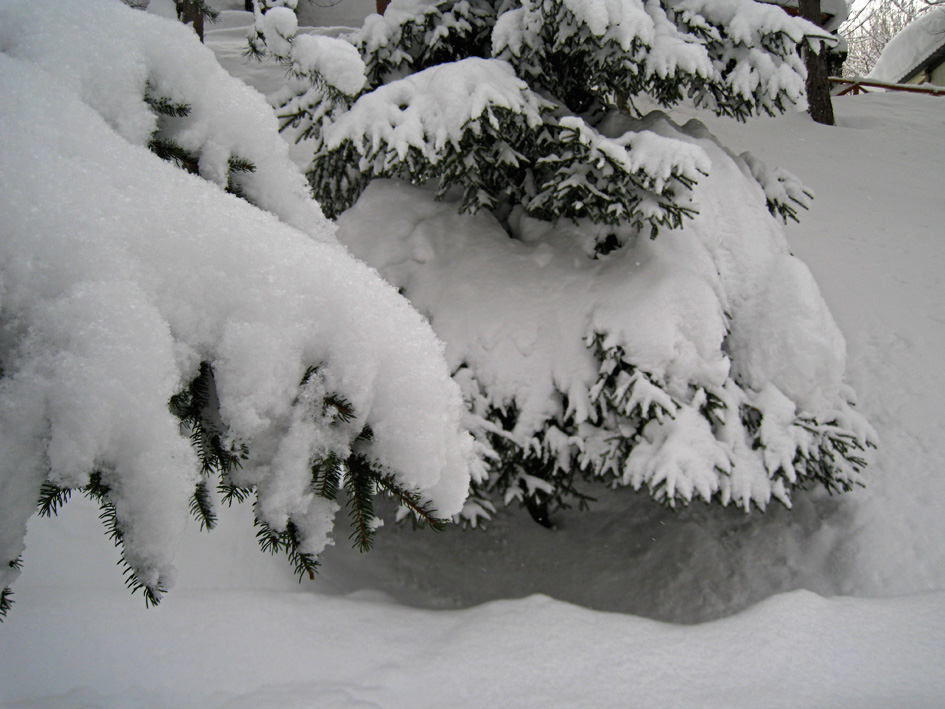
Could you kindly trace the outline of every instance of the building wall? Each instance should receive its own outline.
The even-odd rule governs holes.
[[[939,86],[945,86],[945,61],[936,66],[925,69],[904,83],[916,85],[928,83]]]

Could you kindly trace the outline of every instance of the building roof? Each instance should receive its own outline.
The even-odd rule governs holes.
[[[895,83],[903,83],[910,80],[931,64],[935,64],[945,61],[945,9],[933,8],[919,16],[889,41],[869,75],[869,78]]]
[[[821,10],[823,17],[822,26],[830,32],[836,31],[842,23],[848,16],[850,6],[846,0],[821,0]],[[790,14],[796,14],[798,10],[799,0],[760,0],[762,3],[778,5],[788,10]]]

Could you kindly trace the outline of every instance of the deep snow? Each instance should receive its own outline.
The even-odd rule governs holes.
[[[696,506],[673,514],[627,489],[603,496],[590,512],[563,514],[556,532],[537,527],[526,515],[500,514],[488,532],[449,530],[439,535],[388,526],[379,533],[376,551],[361,556],[341,544],[325,553],[322,577],[299,588],[282,561],[256,552],[246,509],[233,511],[212,535],[191,534],[183,544],[179,584],[158,609],[146,611],[140,598],[128,596],[90,504],[73,500],[57,520],[32,520],[23,574],[15,588],[15,606],[0,630],[0,700],[8,706],[584,706],[936,706],[945,700],[945,435],[941,401],[945,386],[939,353],[945,349],[945,245],[939,182],[944,156],[945,100],[923,96],[871,95],[836,99],[839,127],[815,126],[802,113],[738,124],[702,118],[735,153],[748,150],[799,175],[816,193],[813,209],[787,231],[792,251],[809,265],[848,343],[849,375],[859,394],[859,407],[877,428],[881,441],[864,490],[833,499],[817,492],[796,497],[793,512],[776,506],[764,515]],[[728,616],[760,600],[761,604],[722,620],[683,628],[634,616],[686,623]],[[635,615],[594,612],[562,601]]]

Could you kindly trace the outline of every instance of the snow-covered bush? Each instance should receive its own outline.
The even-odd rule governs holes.
[[[19,567],[27,521],[33,513],[52,514],[77,490],[99,501],[107,532],[121,548],[129,585],[154,603],[174,581],[173,558],[189,509],[204,526],[213,526],[216,487],[228,501],[253,496],[263,548],[288,551],[300,575],[314,571],[315,557],[330,540],[334,517],[347,498],[357,544],[368,545],[378,521],[370,508],[375,493],[388,492],[420,517],[434,521],[460,511],[468,489],[469,436],[461,429],[462,397],[443,362],[442,345],[405,299],[340,246],[278,135],[276,118],[261,96],[226,74],[188,28],[126,7],[116,0],[1,0],[0,13],[0,224],[0,556],[4,611]]]
[[[494,509],[496,501],[519,501],[546,523],[548,508],[584,498],[581,478],[646,489],[668,505],[699,498],[762,508],[774,497],[789,505],[791,488],[815,481],[840,491],[860,483],[861,450],[871,442],[870,428],[852,409],[843,385],[845,345],[806,267],[790,255],[775,215],[792,219],[811,197],[794,177],[746,155],[734,158],[696,125],[678,126],[658,111],[684,100],[735,119],[780,112],[804,96],[804,72],[797,45],[832,42],[820,29],[773,6],[739,0],[393,0],[384,16],[373,15],[348,39],[361,55],[344,70],[307,63],[315,77],[282,101],[283,124],[314,147],[308,180],[327,214],[340,216],[340,239],[406,294],[446,342],[448,360],[464,391],[479,456],[465,518],[474,521]],[[274,18],[257,13],[255,47],[273,46],[288,67],[299,66],[301,36],[283,7]],[[395,178],[423,187],[418,190],[376,178]]]

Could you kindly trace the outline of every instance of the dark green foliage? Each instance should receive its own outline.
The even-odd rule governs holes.
[[[348,461],[347,474],[344,478],[344,488],[347,495],[347,504],[352,532],[349,537],[353,542],[354,546],[363,552],[370,550],[373,540],[377,518],[374,511],[373,500],[376,491],[375,486],[375,474],[368,463],[359,457],[354,456]]]
[[[202,362],[194,379],[168,402],[169,409],[187,433],[201,466],[201,476],[195,485],[190,502],[190,512],[203,530],[212,530],[218,522],[210,483],[215,480],[218,493],[225,505],[250,500],[256,495],[255,487],[233,479],[250,455],[246,445],[228,439],[226,428],[220,418],[212,367],[209,362]],[[379,521],[374,510],[374,497],[380,490],[391,496],[418,521],[439,530],[444,524],[417,495],[398,484],[393,475],[383,471],[359,452],[350,452],[344,459],[332,451],[312,461],[311,491],[332,502],[342,494],[349,513],[354,544],[363,551],[369,550]],[[126,557],[124,547],[125,535],[115,504],[107,470],[95,470],[86,484],[78,488],[81,493],[98,504],[106,535],[119,550],[125,584],[133,593],[141,591],[147,605],[157,605],[166,590],[161,578],[149,583],[142,581],[138,571]],[[313,577],[319,566],[316,555],[305,551],[305,535],[296,521],[289,519],[281,530],[256,514],[257,542],[268,553],[285,553],[299,578]],[[353,405],[342,396],[327,392],[319,398],[314,413],[327,426],[350,426],[357,418]],[[37,505],[39,515],[53,517],[71,497],[73,490],[47,481],[42,485]],[[321,392],[318,367],[309,367],[299,384],[300,398],[308,386]],[[356,447],[373,439],[370,426],[350,431],[351,443]],[[1,618],[12,602],[12,593],[8,587],[3,593],[0,614]],[[9,564],[18,569],[19,559]]]
[[[432,4],[418,8],[416,16],[392,28],[384,42],[376,46],[370,45],[364,37],[354,43],[365,58],[368,91],[397,78],[435,66],[469,57],[489,57],[491,53],[491,33],[497,17],[497,5],[487,0],[441,0]]]
[[[157,115],[179,118],[187,117],[190,113],[191,109],[189,105],[185,103],[175,102],[166,97],[153,96],[154,88],[148,81],[144,98],[144,100]]]
[[[99,505],[99,518],[102,522],[107,536],[120,551],[119,563],[123,568],[123,575],[126,586],[134,593],[141,591],[145,599],[146,605],[158,605],[166,590],[160,579],[150,584],[143,583],[131,563],[126,559],[124,551],[124,534],[116,510],[115,505],[111,498],[111,489],[105,481],[103,471],[95,471],[90,475],[88,483],[79,489],[82,494]],[[56,515],[63,504],[68,501],[71,495],[71,490],[61,488],[47,481],[43,484],[38,505],[40,515],[49,517]]]
[[[440,158],[434,163],[413,145],[400,157],[396,148],[365,135],[360,145],[345,141],[336,149],[324,152],[315,159],[306,174],[316,197],[328,217],[335,217],[353,204],[371,179],[382,177],[395,177],[418,184],[433,183],[436,187],[436,196],[441,198],[454,188],[462,189],[461,211],[474,212],[482,208],[495,209],[501,204],[527,203],[534,192],[535,179],[529,166],[536,162],[541,151],[548,143],[548,130],[543,126],[530,126],[515,112],[499,107],[488,110],[465,131],[458,143],[448,142],[442,146]],[[360,164],[356,173],[350,166]]]
[[[251,173],[255,172],[256,168],[255,164],[248,160],[237,156],[231,156],[228,161],[228,165],[227,184],[225,190],[227,192],[241,198],[246,198],[239,176],[241,174]]]
[[[147,147],[160,158],[171,163],[191,174],[200,175],[200,155],[181,146],[175,137],[186,127],[186,119],[190,116],[191,108],[188,104],[175,101],[168,97],[155,94],[156,88],[148,81],[143,99],[157,116],[157,127],[148,142]],[[228,167],[225,191],[238,197],[245,198],[240,175],[256,172],[256,166],[252,161],[236,155],[231,155],[228,160]]]
[[[4,619],[12,607],[13,601],[13,591],[8,585],[0,591],[0,622]]]
[[[296,525],[292,522],[287,523],[285,530],[278,532],[272,529],[268,523],[256,518],[255,522],[257,529],[256,538],[262,550],[271,554],[286,553],[300,582],[306,577],[313,579],[320,565],[315,555],[300,551],[300,547],[303,541]]]
[[[417,529],[427,527],[435,531],[442,531],[449,521],[436,516],[430,505],[422,500],[418,494],[404,488],[396,482],[394,476],[389,474],[383,475],[374,473],[374,481],[376,488],[383,491],[395,500],[401,508],[408,512]]]
[[[651,496],[668,506],[687,505],[695,495],[727,503],[732,491],[716,484],[710,488],[681,488],[667,476],[631,476],[626,468],[638,445],[657,446],[670,435],[674,421],[686,412],[696,412],[707,422],[706,430],[719,440],[718,450],[729,450],[730,436],[743,436],[747,447],[757,452],[769,480],[782,486],[785,492],[819,483],[832,493],[848,491],[862,485],[860,474],[866,465],[864,443],[838,421],[821,422],[799,414],[784,435],[793,435],[796,441],[792,463],[785,467],[763,455],[766,444],[762,430],[763,412],[749,402],[754,395],[729,382],[723,391],[692,387],[686,399],[671,394],[661,380],[631,364],[623,348],[607,345],[605,336],[599,333],[587,341],[599,365],[599,376],[589,393],[588,419],[578,422],[571,413],[543,423],[525,445],[514,437],[518,413],[513,402],[500,409],[493,406],[469,370],[460,372],[459,380],[474,383],[463,388],[474,415],[484,422],[473,432],[486,450],[487,476],[484,482],[473,482],[470,499],[494,508],[493,499],[508,504],[516,500],[540,522],[549,526],[549,515],[576,502],[583,509],[591,498],[582,492],[579,483],[598,481],[614,485],[646,486]],[[764,499],[736,497],[734,501],[745,508],[752,502],[763,508]],[[714,471],[722,480],[730,473],[718,463]],[[573,410],[563,392],[562,412]]]
[[[808,454],[799,451],[795,459],[795,468],[803,484],[808,481],[820,483],[832,494],[851,491],[857,487],[864,487],[859,477],[838,474],[848,468],[859,474],[866,466],[867,462],[863,455],[865,448],[860,442],[837,422],[833,421],[823,424],[806,417],[802,417],[797,420],[797,425],[809,431],[815,437],[816,445]],[[867,447],[875,447],[872,443],[867,442]]]
[[[148,144],[148,148],[159,157],[164,160],[173,164],[191,174],[199,175],[199,157],[187,151],[178,144],[172,140],[153,137]]]
[[[214,509],[209,487],[206,480],[201,480],[196,486],[190,502],[189,509],[192,515],[198,522],[202,531],[205,530],[209,531],[215,528],[217,523],[217,516]]]
[[[72,490],[59,487],[45,480],[41,487],[40,496],[38,503],[38,512],[39,516],[49,518],[57,515],[60,508],[68,502],[72,494]]]
[[[190,430],[190,439],[201,463],[203,475],[218,473],[225,479],[230,472],[241,467],[242,463],[248,456],[248,451],[245,445],[234,442],[226,442],[224,437],[225,429],[218,415],[212,368],[208,362],[201,362],[198,374],[186,389],[175,395],[169,400],[169,410]]]
[[[606,140],[583,122],[561,120],[555,130],[555,151],[537,159],[536,176],[539,182],[534,194],[524,206],[530,215],[546,221],[568,218],[575,220],[585,218],[599,224],[628,226],[640,232],[648,225],[651,237],[655,237],[660,227],[680,228],[685,218],[695,216],[696,210],[681,203],[681,195],[695,185],[694,181],[675,169],[666,180],[659,180],[641,170],[629,170],[625,162],[615,159],[612,147],[620,143]],[[658,212],[644,212],[639,206],[644,202],[658,205]]]
[[[756,113],[778,114],[788,108],[795,85],[788,79],[745,81],[760,62],[779,67],[779,78],[800,71],[794,38],[798,30],[782,14],[762,19],[759,26],[730,34],[731,8],[663,2],[646,3],[646,12],[656,28],[656,40],[634,38],[624,46],[626,29],[598,34],[562,0],[495,1],[441,0],[427,6],[397,9],[391,20],[374,18],[350,38],[365,62],[367,82],[359,96],[343,96],[316,73],[308,77],[310,86],[282,106],[283,127],[296,126],[302,139],[315,138],[315,154],[307,174],[314,193],[328,216],[336,216],[353,204],[371,179],[382,177],[435,186],[437,199],[459,189],[461,211],[488,209],[501,214],[518,204],[531,216],[548,221],[571,219],[650,232],[680,227],[695,212],[687,203],[687,193],[699,176],[699,168],[673,163],[669,175],[617,155],[634,155],[635,146],[605,139],[599,132],[602,118],[614,107],[638,116],[637,99],[671,108],[687,97],[719,114],[742,120]],[[406,146],[389,144],[386,131],[376,126],[324,145],[319,142],[328,126],[343,121],[356,100],[388,84],[410,81],[411,75],[474,57],[507,61],[527,86],[524,95],[543,104],[541,123],[504,99],[490,104],[461,127],[461,135],[444,140],[431,134]],[[796,217],[791,200],[769,197],[769,207],[785,218]],[[706,52],[702,62],[689,59],[691,47]],[[597,248],[602,254],[621,245],[620,239]],[[646,41],[661,42],[658,60]],[[503,31],[492,34],[498,23],[506,23]]]
[[[316,460],[312,467],[313,478],[312,487],[313,492],[321,497],[332,501],[336,499],[341,486],[341,481],[346,471],[343,464],[335,454],[330,454],[323,459]]]

